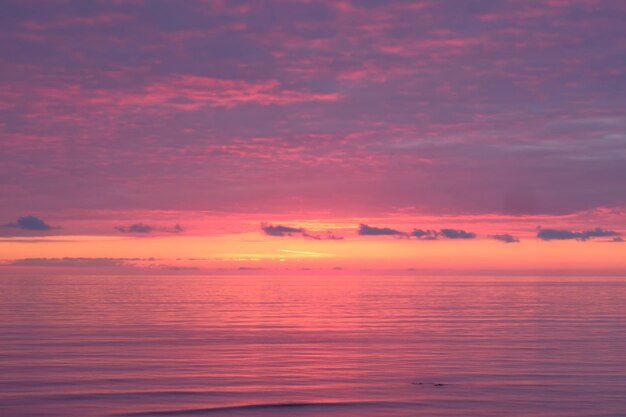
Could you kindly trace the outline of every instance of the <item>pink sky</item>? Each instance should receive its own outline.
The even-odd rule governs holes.
[[[276,1],[260,2],[188,1],[42,2],[4,1],[0,32],[0,271],[139,271],[177,273],[329,272],[336,273],[443,271],[584,271],[589,274],[626,272],[626,144],[626,3],[617,0],[539,1]]]

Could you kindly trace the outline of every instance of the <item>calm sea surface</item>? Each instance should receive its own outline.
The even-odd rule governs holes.
[[[0,416],[251,416],[626,416],[626,278],[476,277],[105,277],[0,277]]]

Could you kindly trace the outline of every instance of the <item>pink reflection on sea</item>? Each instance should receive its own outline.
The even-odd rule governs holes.
[[[600,416],[624,414],[626,405],[626,280],[616,278],[489,277],[83,277],[0,277],[0,402],[3,416],[111,416],[115,415],[308,416]]]

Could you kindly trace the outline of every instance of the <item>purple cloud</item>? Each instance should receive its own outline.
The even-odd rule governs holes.
[[[13,223],[5,224],[4,227],[13,228],[29,231],[48,231],[54,228],[41,219],[37,217],[30,215],[18,217],[17,222]]]
[[[405,236],[405,233],[392,228],[384,227],[378,227],[370,226],[366,224],[360,224],[358,230],[358,234],[364,236]]]
[[[626,8],[620,1],[502,1],[460,6],[458,1],[228,2],[93,2],[87,7],[79,0],[34,3],[11,0],[3,3],[0,56],[5,84],[0,91],[0,216],[35,207],[46,207],[46,211],[87,210],[199,210],[281,213],[302,209],[364,214],[373,217],[407,206],[423,214],[564,214],[601,207],[626,207],[623,179],[626,175],[624,97],[626,86],[624,51]]]
[[[468,232],[460,229],[442,229],[441,228],[440,233],[443,237],[450,239],[472,239],[476,238],[476,234],[472,232]]]
[[[414,237],[421,240],[436,240],[440,235],[439,231],[431,230],[417,229],[413,229],[413,230],[410,234],[410,236]]]
[[[544,228],[540,228],[537,234],[537,237],[542,240],[548,241],[555,240],[574,240],[585,241],[595,237],[614,237],[619,238],[622,234],[616,231],[599,228],[579,232],[567,230]]]
[[[267,235],[272,236],[279,236],[281,237],[286,236],[290,236],[294,234],[301,234],[305,233],[305,229],[286,226],[280,225],[274,225],[263,223],[261,226],[262,231]]]
[[[293,227],[281,225],[273,225],[266,223],[262,223],[261,228],[264,233],[269,236],[276,236],[281,237],[297,235],[308,239],[319,240],[341,240],[345,239],[341,236],[338,236],[328,231],[324,234],[316,234],[308,232],[307,230],[303,228]]]

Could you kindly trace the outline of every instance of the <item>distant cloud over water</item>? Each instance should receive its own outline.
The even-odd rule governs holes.
[[[280,225],[274,225],[263,223],[261,226],[261,228],[266,235],[273,236],[290,236],[294,234],[301,234],[305,233],[305,228],[299,228]]]
[[[5,224],[4,227],[22,229],[20,230],[37,231],[48,231],[54,228],[41,219],[37,217],[30,215],[18,217],[17,222],[13,223]]]
[[[435,240],[440,236],[439,232],[432,230],[417,229],[413,229],[413,231],[409,234],[413,237],[423,240]]]
[[[261,226],[263,233],[269,236],[283,237],[288,236],[298,236],[309,239],[318,240],[343,240],[344,238],[327,231],[326,233],[312,233],[301,227],[295,227],[280,225],[274,225],[267,223],[262,223]]]
[[[585,241],[591,238],[602,237],[610,237],[619,238],[622,234],[616,231],[599,228],[578,232],[574,231],[557,229],[544,228],[540,228],[537,234],[537,237],[542,240],[548,241],[553,240],[574,240]]]
[[[464,230],[458,229],[441,229],[440,234],[446,238],[451,239],[472,239],[476,238],[476,234],[472,232],[468,232]]]
[[[358,234],[364,236],[404,236],[407,234],[398,230],[386,227],[378,227],[370,226],[366,224],[360,224],[358,230]]]

